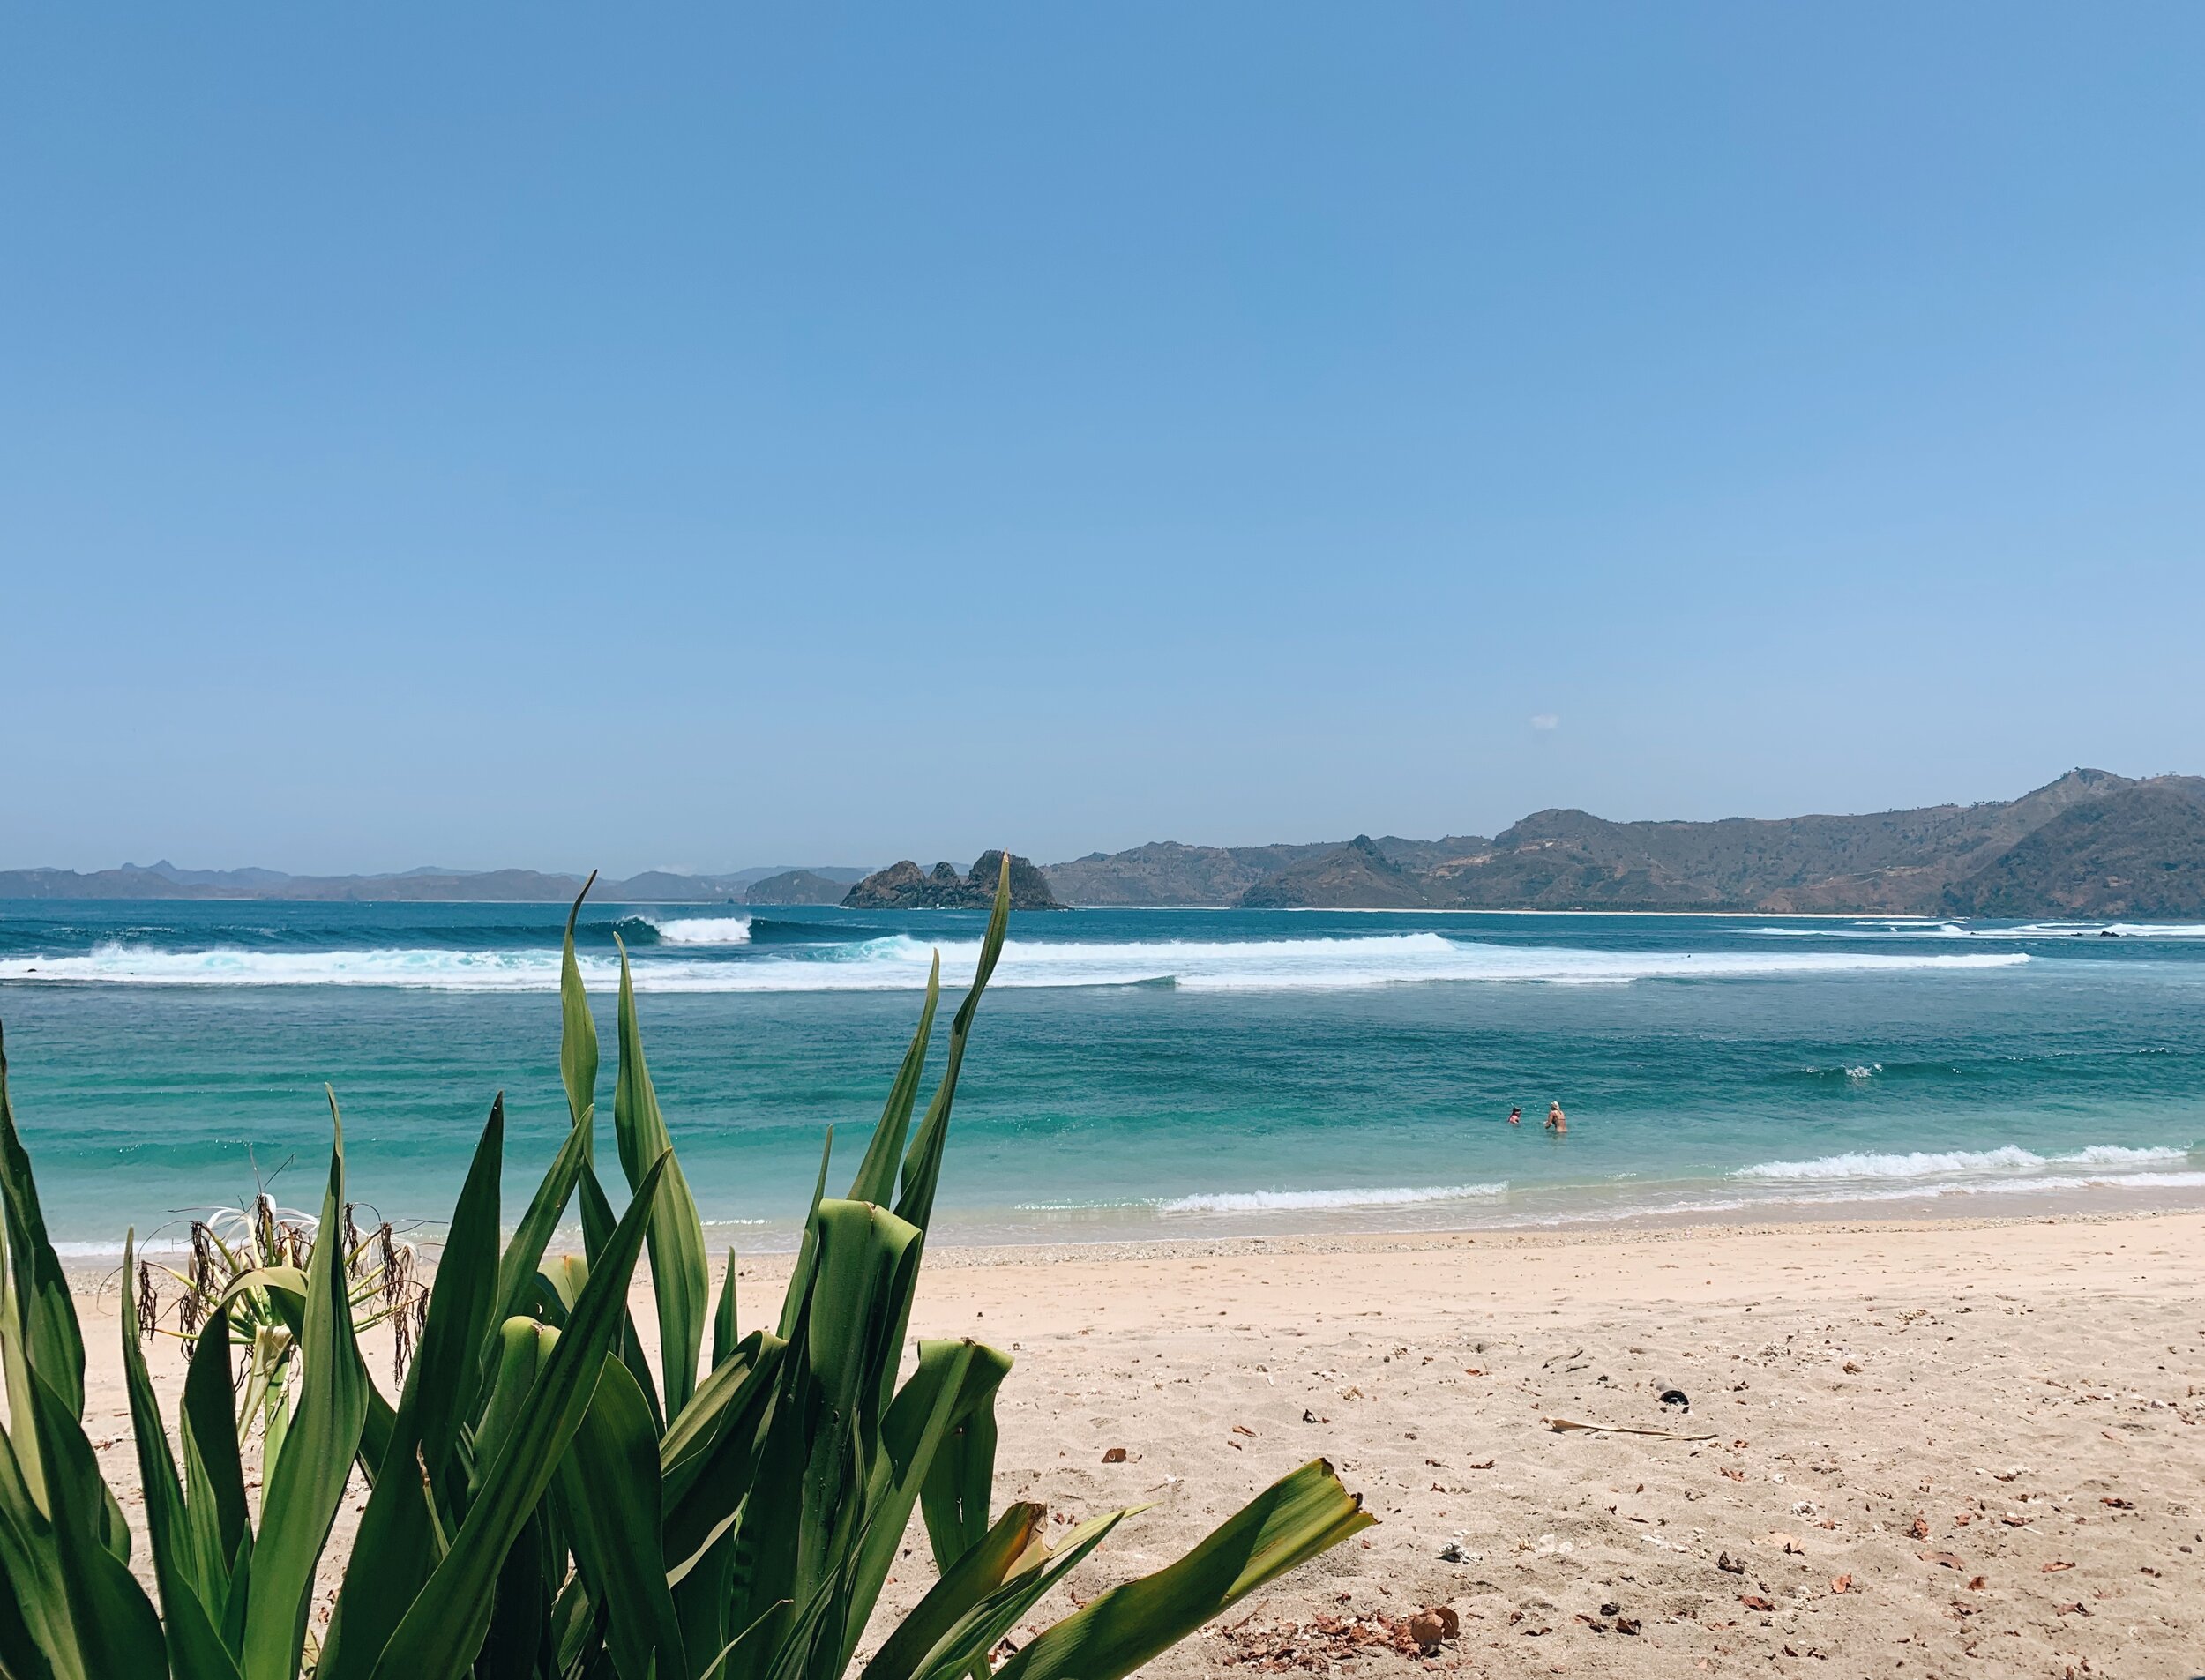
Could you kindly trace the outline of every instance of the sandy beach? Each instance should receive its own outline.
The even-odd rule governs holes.
[[[1017,1355],[1002,1400],[997,1501],[1028,1497],[1073,1519],[1118,1505],[1147,1504],[1072,1581],[1079,1598],[1168,1561],[1255,1490],[1312,1456],[1328,1456],[1381,1521],[1365,1535],[1277,1584],[1154,1666],[1157,1674],[1391,1673],[1421,1666],[1484,1674],[1707,1674],[2191,1676],[2205,1667],[2205,1214],[2017,1221],[1853,1223],[1677,1231],[1236,1241],[932,1252],[915,1326],[921,1335],[971,1334]],[[111,1294],[81,1299],[92,1354],[87,1420],[111,1481],[135,1490]],[[1391,1631],[1423,1607],[1454,1609],[1461,1633],[1426,1660]],[[743,1268],[746,1323],[775,1303],[787,1260],[767,1256]],[[883,1609],[907,1605],[932,1577],[921,1543]],[[165,1345],[154,1363],[171,1415],[182,1360]]]

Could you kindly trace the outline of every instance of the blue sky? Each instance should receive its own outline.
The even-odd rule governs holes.
[[[1551,803],[1632,818],[1772,814],[2008,796],[2074,765],[2205,772],[2205,12],[2192,7],[1313,7],[1267,4],[841,8],[28,8],[0,11],[0,866],[149,860],[318,869],[964,859],[995,842],[1049,859],[1161,837],[1223,841],[1484,831]]]

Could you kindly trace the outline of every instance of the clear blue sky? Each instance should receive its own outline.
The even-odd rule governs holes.
[[[1485,831],[1550,803],[1626,817],[1780,814],[2011,795],[2072,765],[2205,772],[2205,11],[2194,6],[1334,6],[1239,5],[756,7],[5,7],[0,40],[0,865],[257,862],[302,870],[961,860],[998,841],[1046,860],[1161,837],[1221,841]]]

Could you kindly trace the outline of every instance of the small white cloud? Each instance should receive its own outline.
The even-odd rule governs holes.
[[[1551,731],[1558,727],[1560,721],[1558,715],[1551,713],[1534,714],[1529,720],[1530,726],[1533,729],[1542,731]]]

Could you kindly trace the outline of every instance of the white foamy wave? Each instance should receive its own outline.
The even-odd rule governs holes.
[[[2149,940],[2205,939],[2205,923],[2037,922],[2012,925],[1970,925],[1952,921],[1876,920],[1801,926],[1769,925],[1741,929],[1741,933],[1758,937],[1874,940],[1963,940],[1981,943],[2028,942],[2104,937]]]
[[[2131,1166],[2188,1159],[2189,1150],[2173,1147],[2134,1148],[2113,1146],[2092,1146],[2076,1153],[2046,1156],[2014,1145],[1986,1151],[1917,1152],[1903,1154],[1853,1153],[1798,1161],[1770,1161],[1735,1170],[1733,1178],[1776,1182],[1846,1180],[1920,1180],[1965,1175],[2039,1173],[2059,1166]]]
[[[661,942],[669,945],[728,946],[748,945],[751,940],[751,919],[747,916],[720,916],[660,919],[647,916],[643,919],[656,930]]]
[[[1732,1176],[1738,1178],[1786,1181],[1830,1179],[1911,1179],[1967,1172],[2029,1170],[2047,1165],[2044,1156],[2009,1145],[1989,1152],[1918,1152],[1904,1154],[1852,1153],[1800,1161],[1768,1161],[1739,1169]]]
[[[2139,1148],[2113,1146],[2092,1146],[2077,1152],[2056,1155],[2051,1159],[2061,1164],[2100,1165],[2134,1165],[2189,1159],[2194,1151],[2176,1147],[2151,1147]]]
[[[1441,982],[1508,982],[1558,984],[1624,984],[1644,980],[1744,980],[1857,974],[1996,969],[2028,962],[2026,954],[1865,953],[1857,952],[1633,952],[1487,945],[1428,932],[1392,936],[1230,942],[1011,941],[993,981],[1004,987],[1080,987],[1166,983],[1200,991],[1324,990]],[[310,952],[221,949],[184,952],[111,944],[82,954],[0,959],[0,980],[198,986],[357,985],[463,991],[550,991],[557,987],[559,955],[554,949],[489,952],[405,948]],[[924,987],[936,946],[901,934],[858,943],[728,959],[637,952],[633,969],[637,989],[669,992],[781,992],[910,989]],[[968,985],[980,951],[976,940],[940,945],[945,983]],[[600,985],[617,978],[617,962],[594,954],[579,959],[585,979]]]
[[[1481,1199],[1506,1195],[1507,1183],[1446,1186],[1197,1193],[1154,1203],[1158,1213],[1256,1213],[1275,1212],[1345,1210]]]

